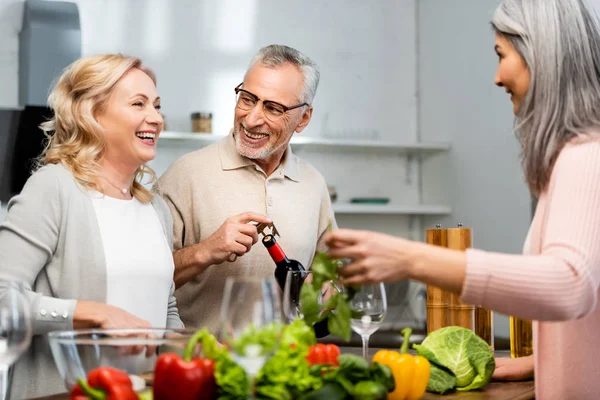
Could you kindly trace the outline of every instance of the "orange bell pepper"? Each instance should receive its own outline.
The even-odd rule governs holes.
[[[378,351],[373,357],[372,362],[378,362],[387,366],[391,369],[394,377],[395,387],[394,391],[388,394],[388,399],[393,400],[416,400],[422,398],[425,393],[430,375],[430,364],[428,360],[421,356],[415,356],[408,354],[409,339],[412,331],[409,327],[402,330],[404,338],[400,351],[386,350]]]

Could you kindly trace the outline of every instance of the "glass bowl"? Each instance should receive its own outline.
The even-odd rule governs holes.
[[[79,378],[85,379],[90,371],[99,367],[108,366],[120,369],[129,374],[136,390],[140,390],[152,384],[154,366],[159,354],[167,352],[175,352],[182,356],[189,339],[198,331],[190,329],[90,329],[88,330],[56,331],[48,333],[49,342],[54,361],[67,389],[71,391]],[[195,356],[201,356],[201,346],[197,345]]]

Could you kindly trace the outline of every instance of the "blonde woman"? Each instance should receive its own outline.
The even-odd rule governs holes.
[[[137,59],[115,54],[82,58],[66,69],[49,97],[49,104],[56,115],[41,127],[48,135],[48,145],[39,160],[39,168],[30,178],[21,192],[10,201],[6,218],[0,229],[0,278],[20,279],[25,282],[31,307],[34,336],[30,350],[15,364],[10,398],[17,399],[46,395],[66,390],[52,359],[45,334],[50,331],[97,327],[108,328],[182,327],[173,293],[172,220],[166,203],[143,187],[139,180],[147,173],[154,179],[154,172],[144,165],[156,156],[156,144],[163,124],[154,74]]]

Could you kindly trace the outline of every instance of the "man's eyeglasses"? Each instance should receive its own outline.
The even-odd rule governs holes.
[[[267,100],[262,100],[257,96],[252,93],[241,88],[243,83],[241,83],[235,88],[236,98],[236,106],[243,110],[248,111],[252,110],[256,106],[259,101],[262,101],[263,107],[263,112],[266,118],[272,121],[276,120],[281,117],[287,112],[294,109],[309,105],[308,103],[304,103],[289,107],[273,101]]]

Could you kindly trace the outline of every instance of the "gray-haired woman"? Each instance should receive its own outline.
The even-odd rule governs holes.
[[[496,34],[495,49],[500,60],[495,82],[510,94],[516,118],[516,129],[522,152],[522,165],[530,191],[540,199],[525,244],[524,255],[499,254],[470,249],[464,253],[373,232],[337,230],[327,236],[331,256],[354,259],[352,263],[341,270],[349,284],[414,279],[461,294],[464,302],[485,306],[506,314],[534,320],[534,357],[513,360],[498,360],[495,377],[515,380],[531,376],[535,369],[536,399],[596,399],[600,394],[600,380],[595,370],[600,359],[600,310],[597,306],[600,280],[600,25],[591,7],[583,0],[503,0],[493,18],[492,24]]]

